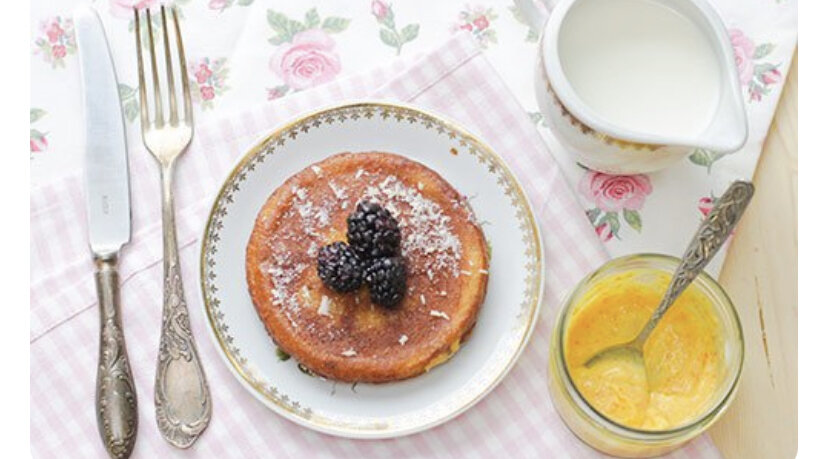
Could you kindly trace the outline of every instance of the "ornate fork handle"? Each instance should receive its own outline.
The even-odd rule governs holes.
[[[728,188],[702,223],[690,243],[668,287],[668,291],[645,327],[636,339],[643,345],[649,335],[670,306],[703,269],[723,245],[737,224],[754,194],[754,187],[750,182],[736,181]]]
[[[211,416],[211,399],[209,389],[191,330],[188,311],[184,295],[179,263],[173,206],[172,185],[175,164],[171,162],[161,166],[162,184],[162,210],[164,253],[164,300],[162,328],[155,386],[155,404],[157,424],[165,439],[176,447],[185,448],[191,446],[208,424]]]
[[[100,309],[100,334],[99,357],[96,386],[96,411],[99,432],[110,457],[120,459],[129,457],[136,441],[138,421],[137,400],[134,382],[128,359],[121,321],[117,265],[117,255],[95,258],[96,270],[95,277]]]

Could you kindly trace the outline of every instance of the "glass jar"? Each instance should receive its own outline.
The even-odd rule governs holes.
[[[664,454],[675,449],[704,432],[722,415],[733,399],[741,376],[744,352],[744,344],[742,330],[738,315],[729,298],[720,285],[706,273],[701,273],[693,283],[710,300],[721,325],[723,352],[723,375],[710,407],[697,418],[686,424],[667,430],[642,430],[622,425],[609,419],[591,406],[581,395],[570,377],[565,358],[565,338],[574,307],[584,295],[601,280],[613,275],[632,270],[659,270],[672,274],[678,265],[679,258],[653,254],[637,254],[611,260],[578,283],[562,304],[552,333],[548,374],[548,384],[551,397],[558,413],[570,429],[583,441],[594,448],[608,454],[625,457],[649,457]]]

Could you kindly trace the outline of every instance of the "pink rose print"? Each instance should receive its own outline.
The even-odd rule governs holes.
[[[698,209],[705,218],[710,212],[715,204],[715,201],[713,197],[701,197],[698,202]]]
[[[595,227],[595,231],[601,241],[606,242],[613,238],[613,234],[609,224],[605,222]]]
[[[776,67],[766,72],[761,75],[761,79],[764,84],[767,85],[775,84],[781,81],[782,76],[780,71]]]
[[[640,232],[642,225],[642,221],[638,211],[642,208],[648,195],[653,191],[649,178],[645,175],[611,175],[588,170],[579,183],[579,191],[588,201],[594,203],[595,207],[586,212],[597,233],[602,240],[619,239],[619,232],[621,228],[621,215],[628,225],[635,230]]]
[[[580,190],[582,194],[594,202],[598,208],[604,211],[611,212],[627,209],[638,210],[642,207],[646,196],[650,194],[652,190],[649,178],[645,175],[611,175],[593,171],[589,171],[580,183]]]
[[[213,108],[214,100],[220,95],[229,89],[226,83],[229,73],[225,58],[211,59],[206,57],[189,63],[190,80],[192,88],[191,92],[195,98],[199,101],[200,107],[204,110]]]
[[[30,150],[30,154],[42,152],[46,151],[48,147],[48,141],[46,136],[47,134],[42,132],[37,129],[30,127]],[[30,126],[35,124],[39,120],[46,115],[46,111],[38,108],[32,108],[30,111]]]
[[[76,44],[74,36],[74,27],[71,19],[65,19],[57,16],[44,21],[40,23],[40,36],[35,39],[33,53],[37,55],[41,55],[44,61],[50,64],[52,68],[65,67],[65,58],[69,55],[74,54],[76,50]]]
[[[219,11],[226,9],[229,5],[229,0],[210,0],[208,4],[208,8],[214,10],[221,10]]]
[[[267,100],[272,100],[280,98],[285,96],[289,92],[290,88],[286,85],[281,85],[283,86],[279,86],[267,89]]]
[[[771,86],[779,83],[782,79],[781,73],[778,69],[779,65],[761,61],[773,51],[775,46],[771,43],[765,43],[757,46],[744,32],[738,29],[730,29],[729,33],[740,80],[743,86],[747,86],[748,98],[749,102],[758,102],[771,91]]]
[[[740,80],[743,85],[748,83],[753,77],[753,57],[755,50],[755,45],[741,30],[735,29],[731,29],[729,33],[734,52],[736,62],[739,72]]]
[[[215,97],[215,93],[213,87],[207,86],[202,86],[200,89],[201,96],[202,100],[207,101],[211,100]]]
[[[54,45],[52,48],[52,55],[57,59],[61,59],[66,56],[66,47],[62,45]]]
[[[50,43],[56,43],[65,32],[60,26],[59,22],[52,22],[46,31],[46,34]]]
[[[212,10],[216,10],[222,12],[227,9],[234,5],[243,6],[243,7],[250,6],[255,0],[210,0],[208,4],[208,8]]]
[[[371,5],[371,9],[372,13],[378,21],[382,21],[386,19],[388,15],[389,9],[388,5],[382,1],[378,0],[373,0]]]
[[[396,50],[396,54],[400,55],[403,45],[416,39],[419,33],[419,24],[412,23],[405,26],[398,30],[396,25],[395,16],[391,4],[378,0],[374,0],[371,5],[372,13],[380,27],[379,36],[382,42],[386,45]]]
[[[109,0],[110,12],[113,16],[123,19],[134,19],[134,9],[142,10],[154,7],[159,4],[159,0]]]
[[[452,31],[462,30],[472,33],[478,41],[482,47],[486,48],[488,45],[497,43],[497,39],[495,30],[491,28],[491,24],[498,16],[492,8],[485,8],[479,5],[472,7],[468,6],[458,14],[458,22],[452,26]]]
[[[328,34],[318,29],[313,29],[297,33],[291,42],[280,45],[270,60],[270,69],[290,87],[294,89],[304,89],[333,80],[341,69],[339,57],[334,50],[335,44]]]
[[[212,75],[212,73],[206,63],[203,63],[199,65],[198,69],[195,73],[196,79],[199,84],[202,84],[206,82],[208,78]]]
[[[291,19],[284,15],[271,10],[267,10],[267,20],[274,34],[268,41],[277,47],[269,62],[270,69],[281,81],[280,85],[267,89],[268,99],[280,97],[290,90],[297,91],[331,81],[340,73],[342,67],[339,56],[335,50],[335,43],[330,35],[341,32],[348,27],[350,20],[338,17],[328,17],[323,20],[314,7],[306,12],[303,22]]]

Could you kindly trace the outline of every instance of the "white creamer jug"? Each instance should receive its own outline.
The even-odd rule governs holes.
[[[652,172],[674,163],[698,148],[724,153],[738,150],[746,141],[748,129],[736,65],[728,34],[717,14],[705,0],[559,0],[551,10],[532,0],[515,0],[517,5],[532,27],[542,33],[535,78],[535,90],[540,109],[560,141],[587,167],[608,173],[623,174]]]

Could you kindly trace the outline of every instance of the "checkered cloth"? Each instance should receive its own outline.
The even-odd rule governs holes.
[[[479,50],[475,42],[462,33],[409,65],[400,61],[374,71],[277,100],[225,120],[200,124],[188,153],[181,160],[176,188],[178,232],[184,283],[196,337],[213,395],[213,420],[199,441],[187,452],[176,451],[161,438],[154,421],[153,388],[161,320],[162,297],[160,191],[156,166],[137,138],[129,138],[133,215],[133,238],[122,254],[120,268],[124,329],[138,394],[140,418],[135,457],[307,457],[599,457],[568,431],[553,409],[546,387],[548,341],[558,303],[573,284],[608,257],[563,176],[532,123]],[[298,114],[341,101],[367,97],[403,101],[452,117],[481,137],[505,159],[524,186],[542,228],[546,263],[544,300],[536,330],[517,365],[493,392],[458,418],[422,433],[395,439],[367,441],[336,438],[303,428],[277,415],[255,399],[234,379],[211,342],[200,306],[198,275],[199,238],[213,195],[238,156],[257,139]],[[105,457],[98,434],[93,403],[98,346],[98,312],[87,235],[81,175],[79,171],[31,192],[31,444],[35,457]],[[703,436],[672,455],[676,457],[719,457],[709,438]]]

